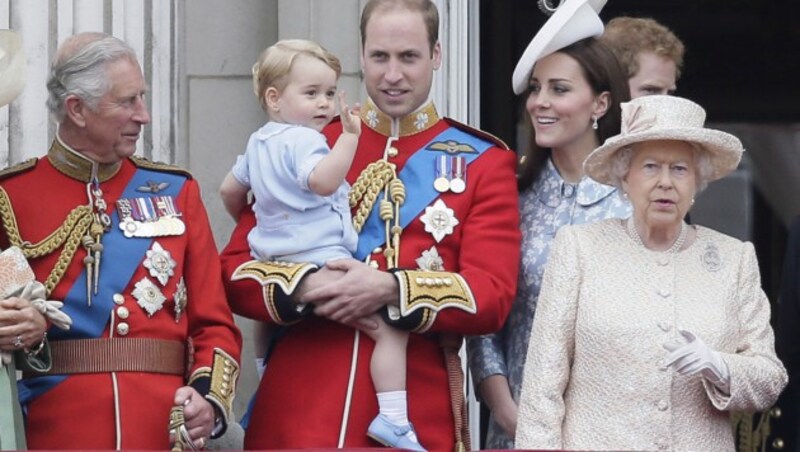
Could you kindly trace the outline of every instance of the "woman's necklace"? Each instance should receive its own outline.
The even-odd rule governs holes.
[[[688,231],[686,224],[682,220],[681,227],[678,237],[670,248],[662,252],[669,253],[677,253],[683,245],[686,239]],[[628,233],[637,245],[646,248],[635,225],[633,217],[629,217],[626,224],[626,228]]]

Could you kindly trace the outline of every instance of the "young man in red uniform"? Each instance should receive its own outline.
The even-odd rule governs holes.
[[[377,446],[365,433],[378,411],[369,365],[373,342],[358,330],[373,327],[364,317],[378,311],[393,326],[414,332],[408,344],[407,372],[408,412],[422,444],[434,451],[469,447],[460,365],[457,353],[463,336],[498,331],[507,316],[515,292],[519,253],[519,233],[514,153],[494,137],[439,116],[429,96],[434,72],[441,63],[437,9],[430,0],[370,0],[361,15],[362,65],[369,99],[361,109],[362,133],[348,180],[352,186],[351,203],[359,244],[355,259],[330,262],[322,269],[300,264],[255,262],[250,256],[246,236],[255,223],[251,212],[244,212],[222,257],[229,299],[235,312],[247,317],[287,327],[274,346],[257,394],[245,439],[246,449]],[[335,121],[323,131],[332,143],[341,132],[341,124]]]
[[[0,177],[0,249],[14,244],[22,249],[37,277],[45,285],[48,299],[64,301],[63,311],[73,319],[69,331],[50,328],[44,337],[44,320],[37,338],[45,337],[49,345],[25,347],[32,353],[51,351],[53,367],[47,372],[26,371],[19,387],[20,400],[27,410],[27,441],[31,449],[166,449],[170,446],[169,417],[173,406],[183,407],[184,428],[174,434],[203,448],[210,437],[224,431],[229,416],[237,377],[241,337],[234,324],[219,276],[219,262],[197,182],[186,171],[133,157],[142,128],[150,121],[144,100],[145,82],[134,51],[122,41],[101,33],[82,33],[67,39],[56,53],[48,84],[48,107],[60,124],[48,155],[5,170]]]

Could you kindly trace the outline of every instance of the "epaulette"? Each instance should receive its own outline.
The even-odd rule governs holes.
[[[0,180],[24,172],[26,172],[36,167],[39,159],[35,158],[31,158],[15,165],[13,165],[2,170],[0,170]]]
[[[500,149],[510,150],[509,146],[501,139],[489,133],[448,117],[443,119],[452,126],[476,136],[490,142]]]
[[[174,165],[161,162],[155,162],[143,157],[136,156],[132,156],[128,158],[136,167],[159,171],[167,172],[176,174],[180,174],[190,179],[194,179],[192,175],[189,171]]]

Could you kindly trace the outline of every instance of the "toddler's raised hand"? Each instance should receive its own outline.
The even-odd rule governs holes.
[[[343,128],[343,132],[353,134],[359,136],[361,132],[361,123],[359,114],[360,110],[360,104],[356,103],[351,107],[347,105],[345,98],[346,94],[345,91],[340,91],[338,98],[341,113],[340,116]]]

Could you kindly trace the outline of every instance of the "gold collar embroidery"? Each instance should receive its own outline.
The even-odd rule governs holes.
[[[57,135],[46,157],[56,169],[67,176],[85,183],[91,182],[93,174],[96,174],[99,182],[103,182],[111,178],[117,173],[121,166],[121,162],[117,162],[110,164],[98,163],[84,156],[67,145]]]
[[[432,127],[441,119],[432,101],[430,101],[416,111],[401,118],[392,118],[383,112],[379,110],[371,99],[367,99],[366,105],[361,110],[361,117],[364,123],[369,127],[382,135],[402,137],[422,132]]]

